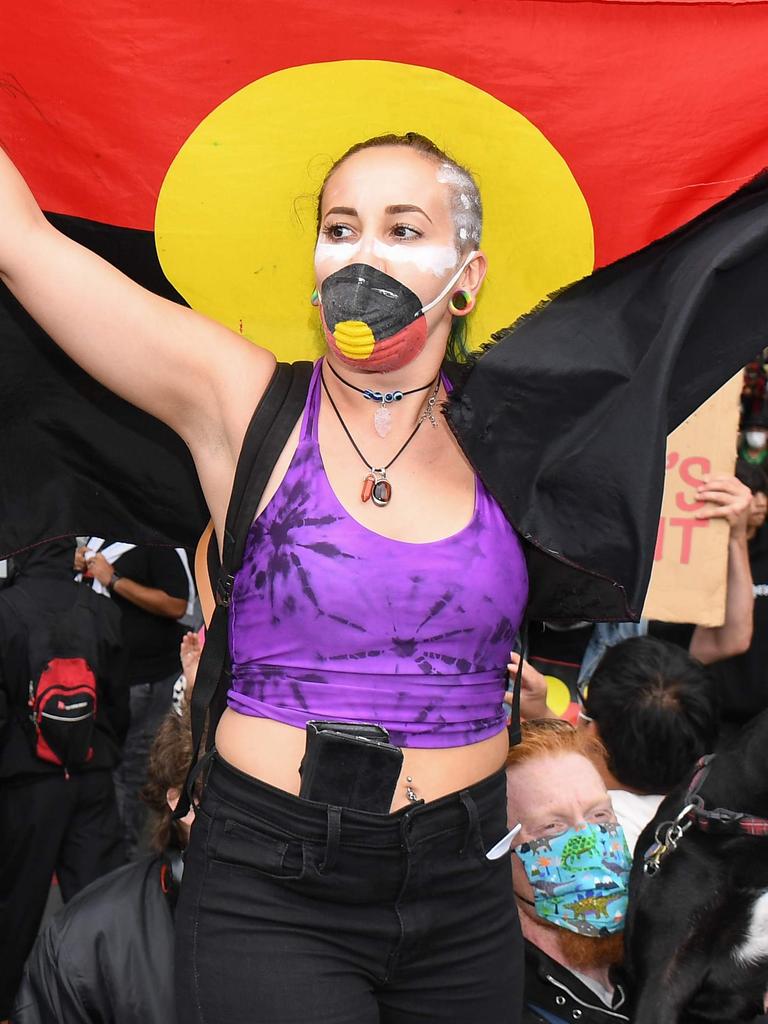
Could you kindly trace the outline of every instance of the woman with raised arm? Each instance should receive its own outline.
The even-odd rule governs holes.
[[[374,138],[351,148],[330,170],[319,195],[314,295],[328,348],[314,368],[307,399],[261,498],[230,597],[231,683],[189,849],[178,913],[177,985],[180,1022],[228,1024],[307,1020],[332,1023],[519,1021],[522,948],[511,889],[503,766],[509,742],[501,703],[508,652],[526,611],[543,620],[639,618],[651,568],[661,498],[666,435],[763,346],[768,305],[768,176],[762,175],[679,230],[577,284],[525,319],[475,362],[449,400],[446,418],[439,408],[451,388],[446,350],[484,282],[480,198],[472,176],[426,138],[411,134]],[[0,158],[0,276],[55,341],[99,381],[173,427],[189,445],[220,541],[238,459],[251,417],[273,378],[274,357],[219,325],[148,293],[49,227],[11,163]]]
[[[216,730],[216,753],[192,835],[178,917],[177,985],[180,1021],[226,1022],[326,1021],[330,1022],[518,1020],[521,949],[507,858],[485,855],[506,835],[504,764],[508,741],[502,704],[505,664],[527,604],[527,573],[519,538],[462,453],[439,408],[451,386],[442,369],[453,325],[471,310],[485,275],[479,192],[470,175],[427,139],[411,133],[374,139],[352,148],[330,169],[319,198],[315,302],[329,346],[314,370],[306,406],[275,468],[254,521],[232,598],[230,640],[233,674],[228,706]],[[274,370],[273,356],[212,321],[148,293],[49,226],[11,164],[2,157],[0,277],[63,350],[106,386],[169,424],[187,442],[220,538],[233,479],[245,430]],[[386,730],[402,757],[390,805],[377,813],[299,797],[306,725],[309,720],[342,721]]]

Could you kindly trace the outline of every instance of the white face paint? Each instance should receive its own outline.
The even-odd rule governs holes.
[[[473,200],[470,195],[475,196],[475,187],[469,174],[449,164],[445,163],[439,166],[437,172],[437,181],[442,184],[448,185],[452,193],[451,203],[454,221],[459,239],[463,242],[470,239],[476,247],[480,242],[481,211],[479,205],[479,200]]]
[[[458,186],[463,186],[467,179],[467,175],[463,173],[458,169],[450,164],[444,163],[438,168],[437,179],[440,183]]]
[[[386,244],[378,240],[364,246],[360,240],[354,243],[344,242],[318,242],[315,251],[315,265],[326,267],[330,263],[338,267],[354,262],[365,262],[372,257],[391,266],[409,265],[421,272],[430,272],[436,277],[440,278],[458,265],[458,254],[453,246]]]
[[[361,240],[354,243],[344,242],[337,242],[333,243],[318,241],[316,245],[315,254],[315,266],[330,261],[340,264],[345,264],[349,262],[360,253],[361,247]]]
[[[389,245],[375,239],[372,246],[373,256],[394,265],[410,264],[421,272],[429,271],[436,277],[442,277],[447,272],[455,268],[458,262],[458,255],[454,246],[417,246],[412,244],[398,245]]]

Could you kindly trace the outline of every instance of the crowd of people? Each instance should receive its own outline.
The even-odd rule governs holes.
[[[95,537],[76,547],[74,538],[42,546],[11,560],[0,600],[0,824],[0,884],[1,1019],[7,1018],[48,903],[65,902],[68,913],[80,892],[125,865],[142,862],[149,849],[182,848],[183,824],[169,825],[165,790],[180,789],[191,757],[188,723],[177,714],[183,707],[184,665],[192,677],[199,657],[199,638],[190,628],[199,617],[186,552],[111,543]],[[39,1008],[44,1020],[94,1020],[90,995],[78,1012],[61,993],[61,1001]],[[168,1020],[169,971],[164,986],[151,985],[155,1003],[148,1019]],[[75,950],[67,937],[66,955],[77,953],[95,965],[96,940]],[[114,905],[100,921],[111,921],[124,940],[124,922]],[[109,904],[118,890],[108,886],[105,899]],[[147,829],[153,817],[166,823]],[[139,876],[125,876],[129,888]],[[58,934],[56,922],[47,936]]]
[[[13,560],[0,603],[0,661],[4,715],[0,746],[2,845],[0,856],[4,1014],[17,1024],[167,1022],[174,1019],[173,969],[174,912],[194,809],[177,821],[173,816],[193,755],[188,702],[201,652],[201,636],[180,623],[193,601],[185,553],[99,543],[58,542]],[[569,663],[533,650],[522,666],[523,739],[506,759],[508,822],[520,824],[511,846],[513,887],[525,942],[524,1022],[632,1020],[631,996],[622,980],[623,932],[632,857],[645,853],[640,837],[666,795],[689,778],[697,760],[737,736],[740,728],[768,707],[765,648],[768,577],[764,581],[768,430],[750,428],[734,477],[720,479],[709,500],[730,524],[727,608],[724,625],[717,628],[641,622],[600,636],[597,657],[589,658],[603,626],[578,623],[554,636],[582,657],[570,665],[579,680],[577,701],[558,717],[548,704],[548,678],[533,665],[566,667]],[[82,656],[97,678],[89,753],[83,764],[41,755],[29,714],[29,677],[49,657]],[[582,843],[592,851],[567,886],[567,844]],[[52,888],[66,904],[56,913],[44,913]],[[519,654],[511,654],[510,678],[518,671]]]
[[[533,621],[535,555],[435,407],[452,393],[464,322],[484,281],[488,258],[479,250],[483,206],[473,177],[426,137],[410,133],[359,142],[332,165],[319,194],[314,293],[327,346],[280,442],[278,408],[269,429],[275,472],[262,486],[234,572],[219,579],[217,612],[207,639],[195,638],[195,594],[187,553],[96,537],[54,542],[15,559],[0,595],[0,1018],[17,1024],[289,1021],[372,1022],[504,1020],[540,1024],[633,1020],[635,965],[627,960],[624,937],[643,864],[656,868],[688,827],[681,817],[655,839],[655,817],[669,795],[700,783],[711,753],[738,740],[768,706],[766,671],[768,430],[761,406],[748,408],[735,476],[708,476],[697,489],[703,516],[728,522],[727,606],[722,626],[598,621],[623,587],[553,556],[550,568],[573,589],[561,610],[581,595],[585,614]],[[255,402],[276,409],[272,354],[196,313],[152,296],[49,228],[20,177],[0,153],[0,198],[8,225],[0,269],[14,294],[66,352],[104,385],[165,422],[189,445],[225,561],[231,546],[230,496],[259,423]],[[215,646],[227,651],[226,709],[198,701]],[[768,961],[763,938],[743,922],[738,956],[752,964]],[[193,767],[201,707],[216,728],[213,749]],[[399,389],[385,394],[358,387],[371,374],[396,375]],[[554,713],[551,676],[567,676],[571,705]],[[754,1019],[761,1012],[765,985],[741,997]],[[46,917],[52,888],[66,905]],[[617,550],[627,552],[622,524],[615,524]]]

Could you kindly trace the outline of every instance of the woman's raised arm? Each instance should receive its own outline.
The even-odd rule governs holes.
[[[148,292],[91,251],[61,234],[48,223],[20,174],[0,148],[0,278],[53,340],[92,376],[125,399],[167,423],[189,443],[211,505],[220,504],[220,495],[207,493],[213,481],[233,468],[247,423],[273,372],[274,357],[226,328],[196,312]],[[209,466],[211,458],[225,465]],[[227,485],[215,483],[216,492]]]

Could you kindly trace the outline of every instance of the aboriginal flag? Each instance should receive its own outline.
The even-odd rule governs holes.
[[[391,130],[424,130],[416,112],[444,109],[445,130],[437,141],[453,152],[477,127],[473,108],[453,100],[455,82],[479,92],[498,111],[499,133],[487,130],[474,155],[501,150],[479,182],[486,200],[488,248],[503,249],[512,264],[492,261],[473,336],[475,346],[567,283],[641,249],[722,201],[768,166],[768,139],[763,84],[768,78],[768,3],[528,1],[507,3],[392,0],[378,9],[344,0],[322,6],[308,0],[237,0],[215,7],[197,0],[126,4],[116,0],[96,0],[81,11],[60,0],[40,0],[33,17],[20,6],[5,13],[0,49],[0,139],[55,224],[158,293],[203,309],[287,358],[318,352],[309,342],[305,352],[281,341],[279,309],[264,312],[265,331],[258,334],[233,298],[231,310],[217,297],[222,285],[211,272],[207,291],[193,283],[189,258],[172,258],[157,227],[169,219],[158,203],[178,154],[211,113],[256,83],[276,83],[269,100],[291,132],[282,150],[270,135],[252,154],[253,189],[263,169],[299,159],[310,167],[319,149],[307,140],[333,109],[324,69],[368,68],[385,104],[389,94],[382,67],[394,64],[414,75],[413,124],[393,109]],[[465,388],[455,428],[489,486],[541,556],[608,582],[593,614],[620,617],[637,614],[650,566],[641,549],[652,553],[661,487],[660,437],[764,344],[755,328],[768,311],[745,275],[763,273],[758,258],[721,265],[711,247],[759,253],[765,236],[758,231],[745,243],[744,202],[760,217],[764,186],[756,184],[748,196],[722,208],[712,230],[676,236],[664,259],[619,263],[548,304],[520,327],[519,363],[511,336],[478,362]],[[143,543],[193,545],[207,518],[188,453],[171,431],[108,393],[70,363],[5,293],[0,301],[0,556],[62,534],[100,534]],[[668,280],[693,238],[709,285],[729,280],[728,309],[711,322],[728,335],[728,350],[695,349],[702,319],[692,310],[683,347],[666,349],[656,321],[664,304],[685,302],[692,292]],[[635,462],[645,489],[595,486],[596,456],[580,461],[599,431],[603,481],[611,465]],[[531,370],[534,350],[539,361],[514,415],[502,424],[495,417],[510,395],[486,389],[481,366],[506,383]],[[542,432],[535,453],[518,454],[516,429],[543,406],[559,428]],[[560,440],[575,424],[567,490],[568,512],[556,511]],[[547,145],[512,144],[504,135],[505,112],[512,112]],[[630,411],[611,442],[610,423],[624,415],[618,383],[630,375],[638,387]],[[531,202],[505,223],[502,218],[524,175]],[[622,520],[623,537],[595,544],[595,525]],[[268,275],[281,263],[282,249],[257,268],[269,295],[277,291]],[[521,224],[535,206],[548,228],[532,228],[526,249]],[[366,131],[365,109],[355,127],[358,140],[384,130],[379,121]],[[203,173],[189,206],[203,207],[209,198]],[[743,286],[751,297],[743,331],[737,296]],[[616,336],[631,354],[603,359]],[[555,589],[576,594],[575,583],[556,576]],[[706,296],[694,287],[700,313],[712,311]],[[232,221],[233,245],[247,246]],[[583,387],[594,358],[600,372]],[[620,315],[636,294],[629,322]],[[638,518],[637,502],[656,506]],[[585,402],[602,416],[585,419]],[[643,414],[655,425],[643,435]],[[693,372],[709,358],[707,373]],[[210,153],[220,141],[208,135]]]

